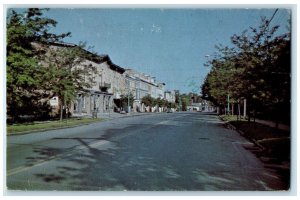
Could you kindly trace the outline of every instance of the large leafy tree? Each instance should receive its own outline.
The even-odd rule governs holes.
[[[270,26],[270,22],[266,18],[262,18],[262,22],[258,29],[250,27],[249,33],[245,32],[239,36],[235,35],[231,38],[233,43],[238,47],[239,54],[236,57],[234,64],[236,69],[240,69],[243,73],[238,74],[242,87],[238,88],[240,96],[246,98],[249,102],[250,109],[253,110],[253,115],[257,110],[276,120],[276,117],[282,115],[279,111],[283,106],[289,113],[290,87],[290,46],[290,35],[289,33],[278,35],[276,32],[280,26]],[[286,114],[283,118],[287,117]],[[272,114],[269,112],[275,112]]]
[[[50,33],[49,29],[55,26],[57,22],[51,19],[42,16],[44,9],[30,8],[23,13],[19,13],[12,9],[9,12],[7,19],[7,62],[6,66],[7,74],[7,113],[13,120],[17,119],[19,115],[26,114],[37,114],[38,109],[35,108],[41,103],[37,100],[40,99],[39,95],[36,90],[40,89],[40,83],[44,81],[40,78],[45,71],[39,64],[37,57],[36,56],[44,52],[40,52],[35,49],[32,44],[34,42],[53,42],[62,40],[65,37],[71,35],[69,33],[58,35]]]
[[[87,60],[92,60],[94,55],[84,50],[86,44],[74,45],[59,45],[55,43],[48,43],[44,44],[38,44],[38,48],[46,52],[47,52],[44,57],[39,59],[43,62],[43,66],[45,70],[44,74],[40,77],[44,80],[41,85],[41,86],[48,97],[58,96],[60,108],[60,118],[62,121],[63,113],[63,107],[67,108],[70,104],[76,97],[79,92],[84,94],[95,84],[94,77],[98,73],[96,66],[91,64],[91,62],[87,62]]]
[[[133,107],[134,97],[132,93],[129,93],[121,95],[121,100],[120,98],[123,109],[124,107],[128,107],[128,99],[129,101],[129,106],[132,107]]]
[[[202,86],[202,91],[203,97],[214,102],[217,105],[224,105],[226,102],[226,94],[229,94],[232,102],[238,102],[242,99],[247,99],[249,105],[254,114],[256,109],[270,116],[271,110],[276,111],[276,116],[280,115],[279,111],[283,106],[289,110],[290,88],[290,37],[290,33],[278,35],[276,32],[279,27],[277,26],[270,27],[270,22],[263,17],[261,24],[257,29],[251,27],[240,35],[233,35],[231,39],[233,46],[232,48],[226,47],[222,48],[218,48],[219,55],[207,63],[213,68],[207,76],[205,82]]]
[[[96,55],[84,50],[86,44],[72,45],[66,45],[62,43],[62,39],[70,35],[69,33],[58,35],[49,32],[49,29],[56,26],[57,22],[51,19],[42,16],[45,9],[30,8],[22,14],[18,14],[15,10],[11,10],[7,21],[7,101],[8,115],[15,119],[22,114],[29,114],[38,115],[39,113],[47,111],[45,107],[41,107],[42,101],[47,106],[47,100],[54,96],[58,96],[61,108],[61,120],[62,118],[62,106],[66,107],[75,97],[77,93],[87,91],[94,83],[93,78],[97,72],[96,67],[85,61],[89,60],[93,60]]]
[[[142,103],[146,104],[144,105],[147,106],[151,106],[152,107],[156,105],[155,99],[150,96],[151,95],[147,95],[142,98]]]

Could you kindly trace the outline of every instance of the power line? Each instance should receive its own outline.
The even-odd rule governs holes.
[[[272,21],[278,10],[278,7],[274,12],[271,18],[269,19],[271,20],[268,20],[266,25],[261,33],[264,33],[269,26],[271,21]],[[258,42],[259,41],[261,36],[263,35],[261,34],[257,37],[256,42]]]
[[[273,19],[275,15],[278,11],[278,7],[274,12],[271,18],[269,18],[271,19],[266,21],[267,23],[263,30],[263,32],[267,29]]]
[[[273,14],[271,18],[268,22],[265,28],[266,29],[269,25],[270,23],[273,19],[278,10],[278,7]]]
[[[272,24],[275,25],[279,25],[280,24],[282,19],[281,18],[283,17],[283,13],[282,12],[278,12],[277,14],[277,18],[276,16],[275,21],[274,19]]]

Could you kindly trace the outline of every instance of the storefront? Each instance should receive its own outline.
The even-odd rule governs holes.
[[[94,111],[98,113],[105,113],[112,112],[113,110],[113,94],[111,93],[96,91],[89,91],[89,92],[78,94],[76,99],[73,104],[72,108],[73,112],[72,114],[75,115],[82,115],[86,114],[91,115]]]

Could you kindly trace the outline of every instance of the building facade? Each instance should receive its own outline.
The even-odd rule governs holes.
[[[157,99],[158,98],[167,100],[170,102],[175,102],[175,94],[173,99],[172,92],[165,91],[165,84],[156,82],[156,78],[132,69],[125,69],[113,63],[108,55],[96,55],[86,50],[82,49],[88,55],[80,65],[90,66],[96,69],[97,72],[92,74],[92,78],[95,83],[89,88],[85,88],[81,91],[78,92],[76,98],[65,108],[67,112],[71,113],[71,115],[76,116],[90,115],[98,113],[108,113],[123,110],[124,105],[121,101],[122,96],[130,94],[133,96],[134,100],[132,108],[131,108],[133,112],[141,112],[157,110],[157,108],[146,108],[142,102],[142,98],[149,95],[153,98]],[[76,45],[63,43],[52,43],[49,48],[71,48],[76,47]],[[55,102],[60,102],[57,96],[55,99],[51,99],[49,102],[54,110],[59,110],[60,105]]]
[[[159,98],[163,99],[164,97],[165,84],[163,83],[157,83],[155,77],[150,77],[152,76],[139,72],[138,72],[132,69],[126,69],[125,74],[126,82],[127,80],[126,86],[130,92],[134,97],[133,110],[131,111],[136,112],[143,112],[151,110],[156,110],[156,108],[151,108],[153,109],[147,108],[144,106],[142,102],[142,98],[149,95],[150,96],[155,99]]]
[[[125,70],[122,68],[112,63],[108,55],[98,56],[93,60],[86,60],[87,63],[96,67],[97,71],[93,76],[95,83],[91,88],[86,88],[86,90],[81,93],[78,93],[77,98],[72,104],[70,111],[73,115],[89,115],[93,113],[108,113],[112,112],[116,110],[121,106],[120,103],[121,94],[125,91],[125,80],[123,74]]]
[[[168,102],[175,103],[175,91],[170,91],[168,90],[164,92],[164,99],[168,101]]]

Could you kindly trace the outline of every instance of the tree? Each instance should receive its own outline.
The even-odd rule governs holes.
[[[261,24],[258,29],[250,27],[250,30],[246,30],[240,35],[233,35],[231,39],[233,46],[232,48],[218,46],[218,55],[206,64],[212,67],[210,73],[208,74],[202,87],[203,98],[211,101],[216,105],[224,106],[226,102],[226,94],[230,95],[231,103],[237,103],[246,98],[255,118],[256,110],[269,115],[270,111],[279,107],[282,108],[282,104],[286,105],[290,100],[290,33],[278,35],[275,34],[279,26],[269,27],[270,23],[266,18],[262,18]],[[277,111],[277,116],[280,115]]]
[[[166,106],[167,105],[167,101],[163,99],[159,98],[155,99],[155,104],[159,106],[157,107],[161,107],[162,108]]]
[[[153,98],[149,95],[145,96],[142,98],[142,103],[146,104],[145,105],[145,106],[149,106],[152,107],[156,105],[155,100],[154,98]]]
[[[20,115],[29,114],[37,115],[35,114],[36,108],[39,104],[40,95],[37,91],[43,81],[40,77],[45,71],[39,64],[37,56],[45,53],[35,49],[32,44],[34,42],[53,42],[58,41],[70,35],[70,33],[62,34],[60,35],[49,33],[49,29],[55,26],[57,22],[48,18],[42,17],[42,12],[47,9],[30,8],[22,14],[20,14],[13,10],[10,10],[7,18],[7,61],[6,65],[7,75],[7,115],[12,118],[13,121],[16,121]]]
[[[54,43],[48,43],[44,44],[39,44],[39,49],[44,49],[45,52],[47,52],[43,60],[44,64],[45,72],[42,76],[43,81],[41,86],[46,94],[47,92],[49,97],[58,96],[60,103],[60,120],[62,120],[63,114],[63,107],[67,108],[69,104],[73,101],[78,93],[84,93],[95,84],[94,77],[98,73],[96,66],[90,64],[85,60],[90,60],[92,55],[88,52],[84,50],[85,44],[82,43],[78,45],[68,46],[58,46]]]
[[[233,50],[227,47],[223,48],[217,47],[220,52],[220,56],[215,58],[210,62],[211,70],[207,76],[205,82],[202,86],[202,92],[203,98],[212,102],[217,106],[221,107],[225,107],[228,102],[227,96],[233,97],[230,99],[232,100],[239,95],[235,93],[237,87],[239,87],[239,80],[237,80],[239,71],[234,67],[233,62],[234,55]]]
[[[242,72],[239,77],[241,83],[243,84],[242,87],[238,88],[240,95],[247,99],[254,118],[255,119],[256,112],[259,111],[269,115],[270,117],[275,115],[270,115],[268,110],[273,109],[272,107],[278,107],[278,102],[290,101],[290,94],[283,91],[290,91],[290,48],[288,44],[290,43],[290,33],[280,34],[282,35],[276,35],[276,31],[278,30],[279,26],[270,27],[270,23],[266,18],[262,18],[262,22],[258,29],[250,27],[250,33],[246,35],[246,31],[240,36],[235,35],[232,37],[232,41],[238,48],[239,53],[234,64],[236,69],[242,69]],[[287,56],[284,63],[278,64],[280,55],[284,54]],[[278,71],[286,76],[278,77]],[[282,93],[287,93],[283,98]],[[284,88],[280,86],[284,84]],[[279,114],[278,112],[275,116]]]
[[[128,107],[128,99],[129,101],[129,106],[132,107],[133,107],[133,105],[134,97],[132,93],[128,93],[124,95],[121,95],[121,101],[122,107]]]
[[[176,104],[171,102],[168,102],[167,107],[167,108],[171,109],[169,108],[176,108]]]

